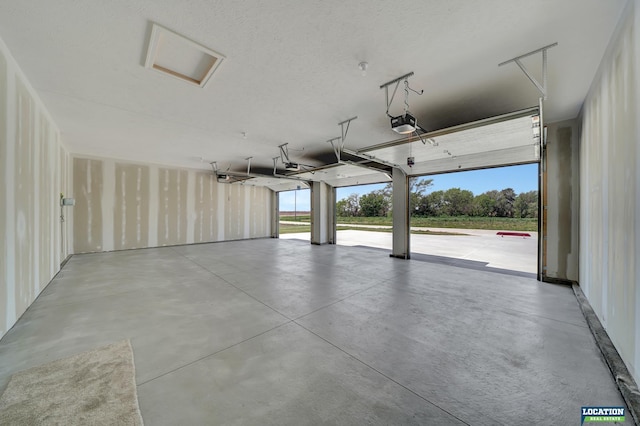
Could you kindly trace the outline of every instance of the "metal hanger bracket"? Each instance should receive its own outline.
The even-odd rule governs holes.
[[[341,137],[335,137],[326,141],[331,144],[338,161],[339,163],[341,160],[341,153],[344,149],[345,142],[348,132],[351,121],[353,121],[359,117],[355,116],[337,124],[341,127]],[[340,143],[335,143],[340,139]]]
[[[547,89],[548,72],[547,61],[547,52],[549,49],[558,45],[557,42],[543,47],[503,62],[498,65],[499,67],[514,62],[524,73],[539,91],[543,99],[546,100],[548,92]],[[541,83],[529,72],[521,61],[524,58],[538,53],[542,53],[542,69],[543,81]]]

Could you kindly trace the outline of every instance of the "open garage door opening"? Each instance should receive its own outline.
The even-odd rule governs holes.
[[[545,232],[544,219],[541,223],[536,219],[544,209],[539,206],[544,198],[544,167],[545,157],[543,124],[539,106],[413,136],[360,149],[355,153],[378,163],[393,165],[394,183],[403,193],[396,193],[395,205],[402,206],[404,216],[396,220],[398,226],[393,241],[393,256],[402,258],[415,257],[425,251],[425,256],[437,256],[479,263],[468,265],[491,267],[541,275],[544,271],[545,259],[543,239],[538,239],[536,231]],[[454,221],[464,216],[468,228],[470,219],[486,215],[485,224],[474,226],[476,234],[486,234],[493,231],[493,243],[503,245],[506,255],[490,257],[487,242],[465,251],[460,244],[464,239],[469,232],[458,231]],[[529,184],[515,189],[515,177],[511,179],[498,176],[508,171],[528,176]],[[516,249],[510,250],[507,246],[521,243],[531,245],[523,251],[532,253],[516,263]],[[433,187],[441,182],[435,178],[442,180],[463,176],[463,182],[445,187]],[[469,189],[475,184],[498,172],[488,188]],[[420,216],[438,218],[448,217],[447,223],[418,222]],[[454,238],[447,244],[434,243],[435,232],[440,232],[441,242]],[[527,226],[514,226],[514,222],[523,220],[532,222]],[[516,237],[528,242],[515,243]],[[421,244],[425,237],[432,243]],[[478,243],[480,237],[469,239]]]
[[[390,250],[392,245],[392,219],[391,204],[392,188],[390,183],[375,184],[352,186],[336,188],[336,241],[337,245],[362,246]]]
[[[279,217],[279,238],[284,239],[297,239],[306,241],[310,241],[311,232],[310,213],[311,209],[310,202],[310,191],[307,187],[298,186],[295,190],[282,191],[278,193]]]
[[[531,254],[516,262],[516,251],[505,247],[510,264],[494,258],[474,258],[480,254],[488,256],[488,244],[481,244],[477,249],[455,254],[460,259],[490,267],[536,274],[542,279],[545,268],[545,221],[541,214],[544,210],[545,162],[544,130],[541,105],[439,130],[414,132],[394,140],[354,150],[334,146],[337,163],[298,172],[294,177],[300,181],[312,182],[311,205],[314,220],[309,220],[316,235],[314,244],[334,243],[391,249],[391,257],[406,259],[421,253],[420,244],[416,238],[412,243],[411,228],[432,228],[436,229],[412,229],[416,236],[462,237],[470,232],[455,232],[456,229],[471,229],[482,235],[493,232],[503,246],[517,238],[524,239],[531,248],[523,249]],[[472,184],[487,180],[482,174],[509,173],[526,176],[529,184],[516,186],[517,177],[494,176],[488,187],[470,189]],[[439,181],[427,181],[436,176],[463,176],[464,183],[436,189],[431,187]],[[428,216],[440,219],[439,223],[415,222]],[[292,209],[281,204],[281,211],[290,218]],[[428,251],[425,256],[440,256],[447,253]],[[365,236],[359,239],[346,238],[348,234]],[[294,213],[293,222],[305,222]],[[459,206],[459,199],[468,201],[465,206]],[[467,224],[455,224],[463,217]],[[462,239],[458,239],[452,246],[458,246]]]
[[[477,268],[494,268],[525,273],[536,274],[538,266],[538,235],[539,217],[538,163],[443,174],[411,178],[410,198],[411,258],[421,259]]]

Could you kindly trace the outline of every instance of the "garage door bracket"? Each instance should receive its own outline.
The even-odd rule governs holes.
[[[502,66],[510,63],[514,61],[540,92],[543,99],[546,100],[547,96],[547,82],[548,78],[547,63],[547,50],[558,45],[557,42],[543,47],[516,57],[501,63],[497,66]],[[542,53],[542,83],[539,82],[527,69],[521,61],[524,58],[538,53]]]

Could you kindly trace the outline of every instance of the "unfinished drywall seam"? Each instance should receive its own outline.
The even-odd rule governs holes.
[[[50,195],[51,199],[52,217],[53,218],[51,239],[57,243],[52,249],[53,256],[51,264],[51,275],[54,276],[61,262],[62,250],[62,238],[60,224],[59,203],[60,205],[59,193],[63,192],[63,188],[61,182],[61,174],[60,167],[56,167],[56,164],[60,164],[58,154],[59,148],[58,141],[56,134],[50,125],[49,130],[51,134],[51,139],[55,143],[50,145],[49,156],[50,166],[53,171],[53,175],[51,191]]]
[[[602,144],[602,148],[599,153],[598,157],[600,161],[601,179],[600,193],[601,201],[601,220],[599,226],[602,233],[601,256],[599,256],[601,263],[601,276],[599,277],[601,282],[601,305],[603,308],[601,312],[603,324],[606,328],[609,317],[609,306],[608,302],[609,290],[609,253],[610,249],[609,242],[609,172],[608,168],[609,160],[609,121],[605,119],[605,113],[604,109],[611,107],[608,103],[609,95],[605,84],[600,84],[600,96],[603,101],[597,105],[599,116],[598,122],[601,130],[599,139]],[[609,80],[609,73],[607,68],[604,78]]]
[[[34,237],[33,223],[31,215],[33,208],[33,173],[32,154],[34,142],[33,134],[34,114],[32,100],[21,77],[17,75],[15,77],[17,110],[16,119],[16,131],[17,137],[14,161],[16,165],[15,174],[12,181],[17,185],[13,204],[16,212],[14,225],[16,258],[15,271],[16,282],[22,285],[15,285],[15,300],[17,312],[22,312],[26,307],[31,294],[34,270],[33,265],[33,251],[30,247]]]
[[[5,170],[6,197],[5,206],[13,206],[15,198],[14,178],[15,174],[15,165],[13,160],[15,157],[15,143],[17,136],[15,121],[11,115],[16,116],[17,106],[15,101],[17,98],[15,84],[9,84],[15,71],[9,58],[6,58],[5,79],[6,77],[6,99],[4,100],[6,107],[6,130],[7,136],[6,143]],[[3,334],[8,330],[16,319],[15,289],[15,208],[7,208],[5,218],[5,248],[6,282],[5,280],[6,289],[5,328],[4,326]]]
[[[38,96],[27,80],[2,40],[0,40],[0,165],[4,179],[0,179],[0,200],[4,206],[0,218],[1,256],[3,260],[0,269],[0,337],[6,333],[34,300],[60,267],[55,261],[61,248],[60,237],[55,228],[58,224],[57,204],[51,192],[58,192],[61,183],[57,178],[62,166],[56,152],[64,149],[59,139],[59,132]]]
[[[56,265],[60,265],[64,251],[62,235],[62,228],[63,224],[61,220],[60,208],[58,207],[60,202],[59,193],[65,193],[61,181],[62,173],[54,164],[52,166],[55,170],[53,181],[52,200],[54,211],[53,217],[55,218],[52,228],[52,241],[58,242],[52,251],[53,256],[51,268],[51,274],[54,275],[57,267]],[[54,158],[57,163],[62,164],[61,148],[60,148],[57,143],[51,145],[49,154],[52,162]],[[52,136],[52,140],[56,141],[55,132]]]
[[[60,264],[67,259],[70,254],[74,253],[73,225],[74,221],[74,208],[73,208],[63,212],[65,219],[61,227],[61,238],[63,238],[63,252],[60,259]],[[78,195],[73,192],[73,169],[74,165],[69,154],[63,149],[61,149],[60,171],[61,177],[61,183],[60,188],[63,195],[76,197]],[[59,141],[60,137],[57,132],[57,138]],[[57,204],[59,206],[59,200]]]
[[[196,176],[195,171],[189,170],[187,174],[187,191],[186,195],[187,199],[186,206],[186,211],[185,213],[187,222],[186,233],[186,243],[190,244],[194,243],[195,239],[195,216],[193,212],[195,212],[196,198],[195,190],[196,186]]]
[[[7,127],[7,62],[3,54],[2,50],[0,50],[0,176],[3,176],[0,180],[0,203],[4,204],[5,208],[0,209],[0,259],[5,259],[4,261],[0,262],[0,309],[6,309],[7,304],[6,291],[2,291],[6,288],[7,279],[6,264],[6,256],[7,249],[6,244],[7,222],[6,218],[7,214],[7,206],[6,189],[8,181],[7,176],[3,175],[7,169],[7,146],[8,142]],[[0,317],[0,336],[5,333],[6,325],[6,318]]]
[[[244,218],[243,225],[244,233],[243,238],[247,239],[251,237],[251,212],[252,200],[251,195],[252,187],[244,187],[244,195],[243,206],[240,208],[244,210]]]
[[[148,225],[149,245],[150,247],[154,247],[158,245],[158,237],[159,203],[161,201],[159,195],[159,172],[157,167],[149,167],[149,221]]]
[[[33,169],[32,175],[33,177],[33,190],[32,195],[33,197],[31,215],[30,219],[33,224],[34,234],[33,238],[37,242],[33,248],[33,262],[32,266],[33,271],[32,294],[33,299],[35,299],[35,295],[39,294],[40,276],[41,269],[39,264],[36,267],[36,263],[40,263],[41,255],[41,245],[39,240],[41,236],[40,221],[40,203],[41,195],[40,191],[41,187],[40,176],[42,165],[40,161],[42,145],[40,138],[40,115],[34,107],[33,116],[33,122],[32,126],[33,130],[32,141],[33,151],[30,159]]]
[[[572,145],[571,158],[573,174],[571,180],[571,197],[572,213],[571,232],[572,240],[571,245],[572,249],[568,261],[568,267],[567,276],[575,281],[579,282],[580,278],[580,220],[580,148],[580,120],[578,119],[572,133]]]
[[[217,212],[218,234],[218,240],[226,240],[225,227],[225,209],[224,207],[226,203],[226,187],[223,185],[217,185],[217,205],[218,207]]]
[[[598,71],[585,102],[582,114],[581,157],[581,223],[580,280],[588,299],[628,368],[637,380],[640,367],[640,322],[637,318],[640,314],[640,280],[638,267],[640,263],[639,222],[639,184],[638,180],[640,132],[637,121],[640,96],[637,78],[640,70],[638,63],[639,0],[628,3]]]
[[[116,250],[135,248],[148,247],[149,185],[149,171],[147,166],[129,164],[115,163],[116,183],[114,197],[114,228],[113,232]],[[104,195],[109,198],[109,193]]]
[[[6,208],[0,208],[0,259],[6,259],[0,263],[0,308],[6,312],[7,303],[6,292],[7,285],[6,272],[6,264],[7,242],[6,237],[7,233],[6,224],[7,224],[6,217],[8,202],[6,195],[8,183],[7,175],[2,175],[2,179],[0,179],[0,201]],[[6,172],[8,136],[7,123],[7,104],[8,100],[7,93],[7,80],[6,59],[0,49],[0,175]],[[0,336],[6,332],[7,318],[0,317]]]
[[[183,215],[182,204],[182,199],[183,195],[181,190],[182,184],[182,174],[178,172],[176,173],[177,179],[177,201],[176,205],[177,209],[176,219],[177,241],[181,241],[183,237],[181,227],[182,213]]]
[[[115,168],[115,162],[111,160],[106,160],[102,162],[102,183],[91,189],[92,193],[97,193],[101,203],[101,216],[102,224],[96,224],[92,222],[90,228],[101,226],[102,230],[102,242],[101,251],[107,251],[114,250],[115,246],[113,231],[114,233],[114,198],[107,194],[114,194],[116,189]],[[90,205],[88,216],[90,220],[93,216],[93,212]],[[93,162],[89,160],[89,168]]]
[[[77,199],[74,241],[76,252],[89,252],[110,250],[99,240],[109,233],[115,243],[114,250],[249,238],[268,237],[268,226],[256,226],[270,222],[271,211],[265,210],[265,204],[260,202],[270,190],[265,188],[239,184],[219,184],[211,173],[199,170],[170,168],[149,164],[140,164],[108,159],[74,157],[74,191],[79,194]]]
[[[217,193],[214,192],[215,187],[215,181],[214,177],[212,173],[207,173],[209,174],[205,175],[208,182],[209,197],[208,198],[209,206],[208,215],[207,215],[209,222],[209,240],[211,241],[219,239],[217,231],[217,223],[216,212],[218,209],[216,208],[217,204]]]
[[[634,53],[632,56],[635,60],[635,66],[632,68],[636,71],[635,78],[635,98],[636,114],[640,108],[640,82],[636,74],[640,71],[640,43],[638,39],[640,36],[640,0],[636,0],[633,7],[634,21],[631,38],[634,42]],[[640,276],[636,270],[635,303],[636,307],[634,329],[635,327],[635,359],[632,368],[632,372],[637,382],[640,375]],[[635,210],[636,214],[635,221],[635,247],[640,253],[640,213],[640,196],[636,196],[635,205]],[[635,119],[635,126],[636,144],[640,143],[640,120]],[[640,167],[635,167],[635,173],[636,189],[640,189]],[[640,149],[636,148],[636,165],[640,166]],[[638,262],[635,263],[637,268]]]
[[[56,265],[60,265],[66,257],[67,253],[67,246],[68,242],[66,238],[65,231],[67,226],[68,220],[61,207],[56,207],[56,214],[57,220],[56,233],[58,236],[59,249],[55,250],[58,252],[58,256],[56,260]],[[59,167],[55,177],[56,181],[56,189],[59,190],[59,194],[55,194],[56,198],[56,206],[59,206],[60,202],[59,196],[70,196],[71,194],[64,185],[64,171]],[[56,159],[59,165],[66,167],[64,160],[63,149],[58,143],[56,146]]]
[[[136,213],[135,217],[136,239],[136,245],[140,247],[148,246],[148,238],[147,229],[143,229],[143,217],[148,219],[148,205],[144,202],[148,201],[148,196],[144,198],[144,194],[148,192],[148,168],[136,167],[136,190],[135,197]]]
[[[39,282],[38,293],[42,290],[47,283],[45,278],[52,277],[50,268],[53,264],[52,248],[53,236],[55,225],[51,222],[55,216],[53,200],[51,196],[55,189],[53,185],[55,173],[55,168],[51,167],[51,144],[52,140],[49,130],[50,125],[46,120],[45,116],[40,111],[39,115],[40,125],[40,155],[39,162],[41,171],[40,174],[40,195],[38,199],[40,211],[40,225],[42,230],[39,234],[41,251],[40,262],[40,272],[43,278]]]
[[[193,227],[194,239],[196,242],[200,242],[204,241],[204,230],[205,222],[204,224],[205,215],[204,217],[205,199],[205,177],[202,173],[195,176],[196,191],[195,189],[194,216],[194,223]]]

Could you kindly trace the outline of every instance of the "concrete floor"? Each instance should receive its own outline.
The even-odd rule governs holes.
[[[624,405],[588,329],[571,289],[530,279],[422,261],[393,259],[380,250],[346,246],[313,246],[302,241],[267,239],[74,256],[0,344],[0,392],[13,372],[125,338],[132,339],[141,412],[147,425],[203,424],[258,425],[377,424],[579,424],[581,405]]]

